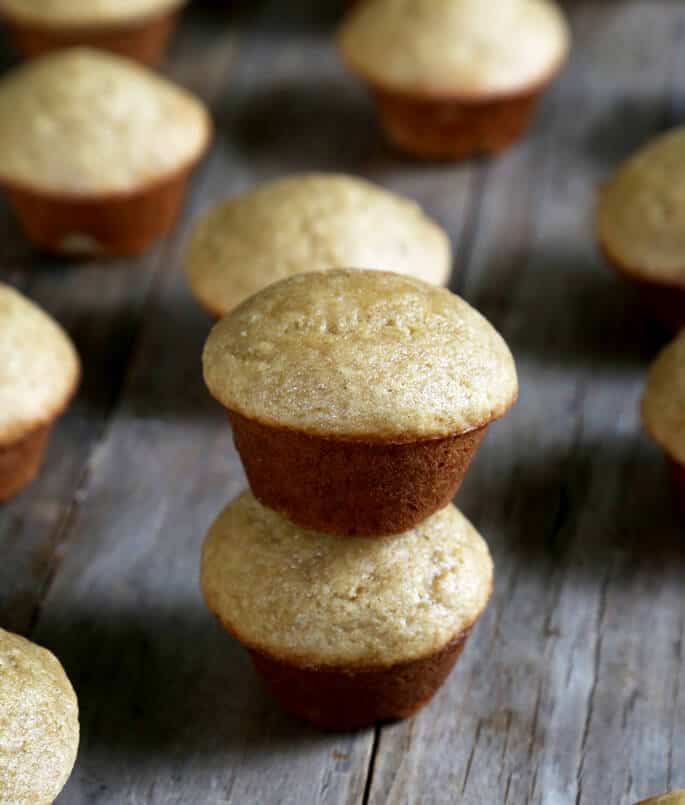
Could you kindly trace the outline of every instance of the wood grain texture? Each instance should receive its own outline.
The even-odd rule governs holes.
[[[528,139],[499,160],[455,166],[412,162],[384,145],[365,91],[343,71],[329,42],[340,5],[293,0],[263,0],[223,13],[208,1],[190,11],[166,69],[211,101],[219,132],[178,232],[142,261],[107,267],[58,263],[38,257],[25,246],[8,215],[0,215],[0,278],[17,284],[65,323],[79,346],[87,373],[78,401],[59,425],[42,478],[20,498],[0,509],[0,624],[30,634],[60,655],[82,700],[83,741],[77,767],[60,805],[140,803],[328,804],[539,803],[546,805],[623,805],[685,782],[685,680],[683,662],[685,550],[662,459],[640,430],[636,408],[648,362],[665,336],[644,318],[636,293],[605,268],[593,245],[591,212],[597,183],[647,137],[680,119],[685,100],[685,8],[672,0],[569,1],[576,42],[573,61],[543,103]],[[261,180],[306,169],[355,172],[416,198],[449,229],[456,250],[452,286],[482,310],[510,341],[521,373],[521,399],[511,414],[490,430],[457,501],[490,542],[497,565],[496,596],[444,689],[426,710],[410,721],[348,736],[321,735],[281,714],[264,693],[241,649],[213,623],[200,600],[197,580],[200,542],[212,517],[244,483],[224,415],[209,399],[201,381],[199,356],[210,322],[192,301],[179,274],[182,246],[190,219],[200,208]]]

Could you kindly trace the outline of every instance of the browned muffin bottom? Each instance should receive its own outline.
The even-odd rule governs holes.
[[[39,189],[6,183],[5,192],[26,235],[31,241],[49,252],[70,255],[121,257],[132,256],[142,253],[154,242],[173,230],[182,209],[189,182],[200,155],[196,161],[170,176],[132,191],[82,197],[66,194],[47,193]]]
[[[677,333],[685,325],[685,286],[672,277],[668,279],[661,279],[657,277],[641,278],[637,276],[636,272],[611,251],[608,245],[600,241],[599,248],[608,265],[612,268],[623,278],[629,281],[639,289],[640,299],[648,313],[658,322]],[[681,273],[685,278],[685,270]]]
[[[540,86],[509,96],[496,97],[491,100],[436,98],[404,94],[371,84],[371,91],[377,103],[382,126],[390,142],[407,153],[426,159],[463,159],[482,154],[496,153],[509,147],[521,137],[529,125],[536,105],[544,89]]]
[[[37,58],[53,51],[78,46],[85,46],[109,51],[151,67],[158,66],[162,60],[168,43],[176,27],[179,13],[175,10],[129,23],[108,24],[103,27],[91,25],[87,26],[57,27],[22,21],[0,12],[3,23],[8,30],[18,51],[26,58]]]
[[[261,504],[249,490],[227,505],[211,526],[203,544],[200,579],[205,602],[224,627],[248,650],[254,665],[269,690],[285,710],[324,729],[345,730],[360,728],[381,721],[407,717],[429,701],[446,679],[492,593],[492,561],[486,544],[466,518],[451,504],[401,535],[371,540],[352,537],[346,539],[302,528]]]
[[[268,426],[230,411],[234,439],[252,490],[260,501],[303,527],[343,536],[374,536],[395,534],[408,530],[445,505],[455,496],[488,426],[445,437],[399,443],[349,440],[311,435],[288,428]]]
[[[429,702],[445,681],[462,652],[470,630],[466,630],[441,649],[421,659],[376,668],[324,668],[290,663],[253,649],[249,651],[253,664],[269,691],[285,711],[324,730],[343,731],[359,729],[374,723],[408,718]]]
[[[4,501],[17,494],[35,478],[40,468],[49,439],[51,427],[45,426],[36,429],[20,439],[8,445],[0,445],[0,501]]]

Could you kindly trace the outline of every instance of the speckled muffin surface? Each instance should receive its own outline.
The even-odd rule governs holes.
[[[13,185],[62,196],[92,196],[129,193],[168,177],[194,163],[204,151],[210,135],[211,124],[204,106],[190,94],[145,69],[114,55],[83,48],[77,48],[53,54],[19,68],[0,81],[0,180]]]
[[[0,0],[0,13],[4,13],[18,21],[54,27],[72,27],[120,24],[141,20],[177,9],[184,4],[185,0]]]
[[[489,96],[516,93],[541,83],[556,71],[565,58],[569,47],[569,33],[563,16],[557,5],[547,0],[502,0],[488,13],[484,13],[482,0],[369,0],[356,6],[342,25],[337,41],[344,57],[351,69],[384,88],[413,94],[460,97]]]
[[[668,345],[663,349],[650,368],[645,392],[642,401],[642,419],[647,430],[668,455],[681,464],[685,464],[685,329]]]
[[[301,529],[260,504],[248,490],[225,508],[208,532],[203,549],[201,583],[208,606],[240,641],[252,648],[294,663],[334,666],[374,667],[421,658],[438,650],[472,626],[485,607],[491,594],[493,566],[486,544],[465,517],[451,504],[412,530],[398,536],[369,541],[363,538],[344,539]]]
[[[61,413],[71,397],[78,382],[80,371],[79,359],[71,340],[59,325],[36,305],[9,286],[0,283],[0,446],[12,443],[35,429],[48,424]]]
[[[685,127],[673,130],[651,142],[624,163],[602,189],[597,212],[598,237],[607,255],[624,270],[637,278],[661,283],[685,286],[685,150]]]
[[[305,265],[310,272],[342,266],[360,268],[381,268],[411,275],[436,284],[444,284],[449,277],[451,256],[449,240],[443,230],[426,216],[417,204],[363,180],[339,174],[308,174],[270,182],[215,207],[200,219],[190,240],[186,258],[186,274],[193,293],[208,310],[221,315],[267,285],[302,271]]]
[[[0,629],[0,804],[5,805],[50,805],[66,783],[75,762],[79,740],[78,705],[74,691],[60,663],[49,651],[19,636]]]
[[[204,376],[211,393],[227,408],[264,424],[290,428],[315,435],[366,440],[410,441],[467,431],[486,424],[505,413],[517,396],[517,373],[508,346],[486,319],[458,296],[416,279],[380,271],[337,270],[302,274],[273,285],[249,299],[215,325],[204,348]]]

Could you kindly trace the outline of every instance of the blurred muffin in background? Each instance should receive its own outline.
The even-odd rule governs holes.
[[[502,150],[520,137],[527,126],[540,94],[562,66],[569,50],[570,36],[563,14],[551,0],[490,0],[485,8],[482,0],[367,0],[358,4],[344,20],[336,40],[346,65],[368,84],[377,103],[383,127],[391,143],[412,154],[423,158],[456,159]]]
[[[304,174],[267,183],[214,207],[199,220],[190,238],[185,263],[185,271],[190,288],[202,306],[217,317],[223,316],[245,299],[270,284],[306,270],[317,271],[337,267],[380,268],[414,276],[435,284],[445,284],[450,276],[451,250],[447,234],[424,213],[416,203],[363,180],[339,174]]]
[[[635,805],[685,805],[685,789],[681,789],[640,801]]]
[[[189,177],[208,146],[212,128],[209,114],[203,103],[189,93],[128,60],[101,51],[80,48],[54,53],[17,69],[0,80],[0,181],[28,237],[41,247],[51,251],[79,256],[118,256],[138,253],[173,227],[182,205]]]
[[[6,805],[50,805],[59,794],[70,776],[76,759],[79,741],[78,703],[73,689],[60,663],[51,652],[18,635],[0,629],[0,802]]]
[[[646,305],[658,319],[676,331],[685,324],[685,126],[668,132],[646,145],[624,163],[600,191],[597,213],[597,234],[601,250],[611,265],[622,274],[637,282]]]
[[[60,326],[40,308],[11,287],[0,282],[0,502],[13,496],[26,486],[38,473],[53,424],[66,407],[75,392],[80,374],[80,362],[72,342]]]
[[[8,29],[20,53],[30,59],[52,51],[82,45],[111,51],[151,66],[157,65],[161,60],[166,46],[175,27],[178,13],[185,0],[0,0],[0,18]]]
[[[685,512],[685,329],[673,341],[662,350],[650,368],[645,392],[642,400],[641,411],[644,427],[664,452],[669,463],[679,504]]]

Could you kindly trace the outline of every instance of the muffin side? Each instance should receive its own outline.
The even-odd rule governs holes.
[[[369,0],[349,13],[338,32],[337,46],[347,67],[367,84],[376,102],[381,123],[389,142],[410,154],[424,159],[464,159],[478,154],[498,152],[514,143],[527,128],[540,95],[561,68],[569,51],[570,34],[561,10],[548,0],[526,0],[501,3],[495,19],[482,13],[481,4],[470,0]]]

